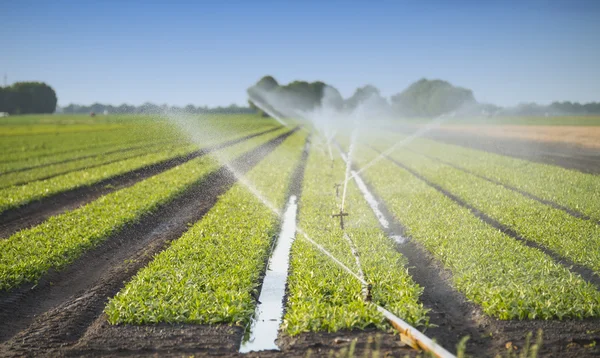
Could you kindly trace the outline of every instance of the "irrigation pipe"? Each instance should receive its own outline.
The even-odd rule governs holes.
[[[414,348],[433,353],[436,357],[443,358],[457,358],[441,346],[429,338],[406,322],[393,314],[384,308],[376,304],[374,304],[379,312],[383,314],[386,319],[390,322],[395,329],[399,331],[403,342]]]
[[[413,348],[429,352],[440,358],[455,358],[455,356],[451,353],[409,324],[383,307],[377,304],[372,302],[369,298],[371,290],[371,286],[362,279],[363,287],[367,287],[365,299],[376,307],[399,333],[402,341]],[[348,240],[359,267],[359,271],[362,276],[358,254],[353,247],[351,239],[344,233],[344,237]],[[345,155],[338,144],[338,147],[342,160],[346,162],[347,166],[351,167],[350,155]],[[360,170],[351,177],[357,182],[362,179],[358,174]],[[366,200],[367,192],[359,188]]]

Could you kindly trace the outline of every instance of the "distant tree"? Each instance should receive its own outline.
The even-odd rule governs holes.
[[[51,87],[44,83],[40,82],[17,82],[3,90],[4,94],[4,110],[12,114],[41,113],[52,113],[56,110],[57,98],[55,91]]]
[[[409,116],[428,117],[435,117],[456,110],[465,105],[471,105],[476,103],[475,99],[471,90],[459,87],[455,87],[448,82],[440,80],[432,80],[422,79],[410,85],[407,89],[391,98],[392,104],[398,113]]]
[[[256,87],[266,91],[271,91],[279,87],[279,85],[275,78],[269,75],[262,77],[256,84]]]
[[[367,85],[356,89],[356,90],[351,97],[346,100],[344,104],[345,108],[349,110],[353,110],[359,106],[359,105],[368,101],[371,101],[382,107],[387,107],[388,104],[386,99],[381,96],[379,89],[371,85]]]
[[[290,113],[302,111],[310,111],[323,104],[324,98],[327,102],[327,105],[332,105],[339,108],[343,107],[343,99],[339,93],[335,88],[320,81],[313,82],[299,81],[294,81],[286,85],[281,85],[271,76],[264,76],[254,85],[248,88],[249,102],[250,107],[265,116],[268,116],[260,107],[266,108],[271,112],[275,113],[279,112],[277,109],[285,110]]]

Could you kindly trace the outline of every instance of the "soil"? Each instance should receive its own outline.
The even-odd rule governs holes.
[[[271,129],[219,144],[182,156],[170,159],[107,179],[91,185],[62,192],[22,206],[18,208],[6,210],[0,216],[0,238],[6,238],[16,232],[39,224],[48,218],[84,205],[102,196],[123,188],[133,185],[142,180],[160,173],[198,157],[202,156],[213,151],[237,144],[246,140],[280,129],[282,127],[276,127]]]
[[[594,126],[576,126],[554,125],[461,125],[451,124],[449,125],[442,125],[439,129],[450,132],[458,132],[467,133],[475,135],[483,135],[491,137],[519,139],[531,141],[569,144],[575,146],[600,150],[600,127]]]

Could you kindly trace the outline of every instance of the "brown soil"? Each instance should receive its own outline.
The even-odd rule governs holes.
[[[37,225],[50,217],[76,208],[86,204],[104,195],[132,185],[142,180],[155,175],[216,150],[221,149],[264,134],[280,129],[282,127],[276,127],[265,131],[222,143],[182,156],[174,158],[119,175],[88,186],[65,191],[22,206],[18,208],[7,210],[0,214],[0,238],[5,238],[20,230]]]
[[[600,127],[592,126],[547,126],[525,125],[444,125],[440,129],[444,131],[453,132],[466,133],[479,136],[482,135],[491,137],[502,138],[520,139],[530,141],[535,141],[555,143],[563,143],[580,146],[585,148],[600,149]]]

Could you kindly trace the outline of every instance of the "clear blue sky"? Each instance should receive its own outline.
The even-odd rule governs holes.
[[[359,85],[374,84],[387,96],[397,93],[419,78],[440,78],[473,90],[477,100],[510,106],[526,100],[547,103],[554,100],[600,101],[600,1],[559,0],[555,1],[324,1],[148,1],[4,1],[0,2],[0,77],[7,73],[9,82],[29,80],[45,81],[56,89],[60,106],[70,103],[89,104],[93,102],[141,104],[146,101],[176,105],[224,105],[246,103],[245,89],[266,74],[272,74],[280,83],[298,79],[324,81],[333,85],[347,98]]]

